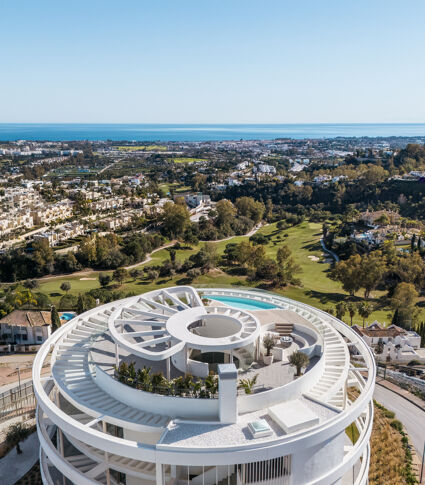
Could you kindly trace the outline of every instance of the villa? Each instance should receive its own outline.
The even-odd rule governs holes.
[[[59,329],[43,344],[34,361],[33,382],[38,404],[37,427],[40,444],[40,467],[44,484],[69,483],[88,485],[104,484],[149,485],[220,485],[241,484],[324,485],[367,484],[369,464],[369,440],[372,429],[375,362],[368,346],[352,329],[336,318],[310,306],[266,292],[254,290],[196,288],[180,286],[154,291],[105,304],[80,315]],[[308,356],[298,376],[288,361],[295,352]],[[354,422],[360,436],[352,443],[344,430]],[[354,366],[350,363],[350,347],[360,356],[361,363]],[[51,359],[51,375],[40,374],[49,355]]]

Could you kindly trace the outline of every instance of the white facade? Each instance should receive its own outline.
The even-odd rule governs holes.
[[[154,291],[101,306],[84,313],[56,331],[39,351],[34,362],[33,379],[38,402],[37,425],[41,445],[40,458],[43,483],[51,485],[61,474],[74,484],[168,484],[183,485],[268,484],[297,485],[366,484],[369,464],[369,439],[372,428],[375,363],[369,348],[348,326],[330,315],[304,304],[268,293],[251,290],[201,289],[175,287]],[[203,357],[219,355],[225,364],[218,365],[218,394],[153,392],[119,382],[113,366],[134,361],[137,368],[149,367],[170,379],[190,373],[201,380],[207,376],[215,360]],[[275,351],[275,362],[269,366],[261,365],[262,339],[266,333],[277,333],[290,327],[294,348],[310,356],[310,365],[302,376],[295,379],[287,362],[286,347]],[[236,388],[241,379],[252,375],[258,371],[258,382],[252,393],[243,393]],[[364,367],[351,366],[348,345],[352,345],[364,361]],[[355,422],[360,436],[354,445],[348,440],[344,429]],[[42,365],[52,349],[51,377],[41,377]],[[251,301],[259,310],[235,309],[240,299]],[[214,296],[229,297],[235,302],[228,304],[214,301]],[[347,392],[348,387],[356,387],[360,392],[357,398]],[[200,296],[212,298],[208,306]],[[276,324],[276,317],[290,323]],[[52,441],[53,432],[58,438]]]

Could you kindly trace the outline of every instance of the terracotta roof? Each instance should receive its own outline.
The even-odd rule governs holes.
[[[0,318],[0,323],[7,324],[14,326],[23,326],[34,327],[47,325],[51,325],[51,314],[49,311],[27,310],[15,310],[1,319]]]
[[[376,324],[373,324],[366,328],[355,325],[351,328],[357,333],[362,336],[375,337],[388,337],[395,338],[396,336],[404,334],[405,332],[403,329],[395,325],[391,325],[391,326],[387,328],[383,328]]]

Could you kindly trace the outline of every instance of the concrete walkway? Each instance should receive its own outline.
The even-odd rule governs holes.
[[[1,485],[13,485],[31,469],[39,459],[39,442],[36,431],[20,444],[23,453],[19,456],[14,448],[0,460],[0,477]]]

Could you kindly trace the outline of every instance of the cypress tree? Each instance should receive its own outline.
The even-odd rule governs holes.
[[[53,305],[52,304],[51,311],[51,323],[52,333],[56,331],[61,325],[61,323],[59,315],[55,306]]]

